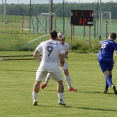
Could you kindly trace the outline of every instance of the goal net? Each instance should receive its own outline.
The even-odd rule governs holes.
[[[49,13],[41,13],[39,16],[40,21],[39,25],[40,29],[39,27],[38,32],[43,32],[44,31],[46,33],[50,32],[49,31],[50,24],[49,21],[50,23],[50,18],[51,14]],[[53,19],[54,21],[55,17],[55,13],[52,13]]]
[[[57,18],[58,20],[58,16],[61,17],[62,22],[61,26],[63,26],[63,23],[64,22],[62,17],[63,17],[63,10],[64,12],[63,8],[64,0],[52,0],[54,1],[48,0],[34,0],[32,1],[31,2],[31,10],[30,25],[30,31],[33,33],[43,33],[47,34],[51,29],[55,29],[55,25],[57,27],[56,30],[58,29],[55,19]],[[59,3],[61,8],[60,14],[58,14],[58,12],[54,10],[54,6],[55,8]],[[62,28],[60,27],[60,29],[64,29]],[[57,22],[58,24],[58,21]]]
[[[36,34],[36,32],[39,33],[48,33],[50,28],[50,18],[51,14],[49,13],[39,13],[41,14],[37,14],[36,17],[34,15],[31,19],[30,25],[31,27],[31,31],[35,32]],[[52,13],[53,20],[54,22],[55,17],[55,13]]]
[[[29,17],[25,17],[25,19],[23,16],[21,23],[21,29],[24,30],[29,30],[30,21]]]
[[[97,33],[98,31],[97,35],[100,36],[100,35],[104,37],[106,36],[106,33],[109,33],[110,28],[111,24],[111,12],[105,11],[100,11],[102,12],[97,12],[99,13],[94,15],[96,16],[100,16],[98,17],[98,21],[96,21]],[[108,32],[106,32],[106,31],[107,31]]]

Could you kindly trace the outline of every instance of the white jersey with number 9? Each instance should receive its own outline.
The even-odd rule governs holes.
[[[42,53],[42,59],[39,67],[38,70],[41,70],[53,72],[57,70],[56,68],[58,68],[60,60],[59,59],[59,54],[64,54],[65,52],[64,53],[64,49],[63,45],[62,45],[58,42],[55,40],[50,40],[43,42],[35,49]]]

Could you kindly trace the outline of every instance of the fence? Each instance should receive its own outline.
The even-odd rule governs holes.
[[[37,33],[35,34],[43,33],[45,34],[49,32],[50,28],[50,20],[51,22],[50,15],[51,5],[50,0],[7,0],[6,3],[6,16],[5,13],[5,0],[0,0],[0,33]],[[66,5],[68,5],[68,3],[63,0],[53,0],[53,22],[52,24],[54,29],[65,34],[65,35],[69,35],[70,33],[70,9],[72,9],[73,8],[69,8],[65,13],[64,10],[66,9]],[[102,19],[101,29],[102,37],[106,38],[109,33],[114,31],[117,30],[116,24],[117,22],[117,20],[111,20],[111,24],[110,21],[109,17],[108,12]],[[99,37],[100,33],[100,28],[99,15],[97,15],[97,17],[95,12],[94,26],[91,27],[91,33],[92,37],[97,38]],[[76,26],[74,26],[73,30],[73,34],[77,36],[87,37],[88,35],[88,27]],[[60,9],[58,10],[58,5]],[[94,10],[96,9],[92,8],[90,9],[94,9]],[[77,8],[74,9],[78,9],[78,6]]]

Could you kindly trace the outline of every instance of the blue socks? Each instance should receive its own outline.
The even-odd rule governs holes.
[[[113,85],[112,80],[112,75],[109,76],[106,76],[105,79],[106,79],[106,83],[105,90],[108,90],[109,85],[111,87]]]

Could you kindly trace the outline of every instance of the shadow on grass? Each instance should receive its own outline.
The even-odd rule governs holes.
[[[109,94],[113,94],[115,93],[111,93],[107,92],[109,93],[105,93],[102,91],[103,92],[95,91],[88,91],[86,92],[81,92],[84,93],[92,93],[101,94],[105,94],[105,95]]]
[[[21,69],[23,70],[19,69],[9,69],[5,68],[7,69],[2,69],[2,71],[12,71],[23,72],[23,73],[26,72],[35,72],[36,74],[36,71],[32,70],[25,70]]]
[[[104,111],[117,111],[117,110],[111,109],[107,109],[99,108],[95,108],[83,107],[77,107],[77,108],[89,110],[93,110]]]
[[[66,105],[60,105],[58,104],[57,106],[53,105],[55,106],[49,105],[41,105],[39,104],[33,107],[55,107],[53,108],[60,106],[61,107],[70,108],[74,108],[74,107]]]
[[[81,109],[90,110],[103,111],[117,111],[117,110],[113,109],[109,109],[97,108],[83,107],[77,107],[68,105],[64,106],[65,105],[59,105],[60,107],[69,108],[74,108]],[[59,106],[54,106],[56,105],[52,106],[54,105],[38,105],[33,107],[54,107],[54,108]]]

